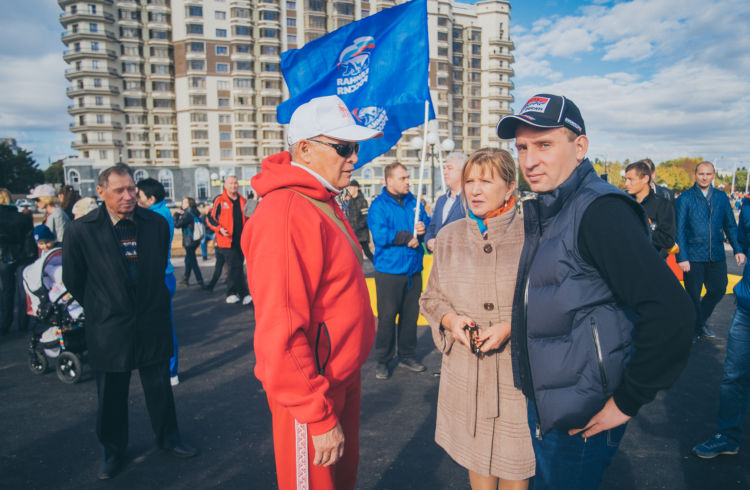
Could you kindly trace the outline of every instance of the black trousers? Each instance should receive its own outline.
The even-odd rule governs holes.
[[[5,334],[10,330],[13,319],[14,301],[16,289],[16,274],[17,264],[0,263],[0,333]]]
[[[105,459],[124,455],[128,442],[128,400],[131,372],[100,372],[96,374],[98,397],[98,406],[96,430],[97,436],[103,448]],[[169,361],[138,368],[146,404],[155,438],[156,445],[161,448],[167,448],[179,443],[180,439],[176,417],[176,412],[172,389],[170,382]]]
[[[725,294],[728,282],[726,261],[696,262],[690,261],[690,271],[684,274],[684,282],[686,291],[689,295],[694,305],[696,314],[696,335],[700,334],[701,329],[711,315],[715,307]],[[701,298],[701,292],[704,284],[706,288],[706,294]]]
[[[227,272],[227,296],[235,294],[241,298],[249,294],[244,272],[244,258],[241,249],[238,247],[224,248],[216,247],[216,266],[209,287],[213,288],[220,276],[222,267],[226,262]]]
[[[422,275],[421,271],[410,276],[389,274],[376,271],[375,276],[377,299],[378,321],[378,329],[375,343],[376,359],[378,363],[384,364],[390,361],[395,355],[395,348],[397,342],[399,359],[415,358],[417,338],[417,322],[419,314],[419,302],[422,286]],[[396,330],[396,318],[398,314],[398,327]]]
[[[184,248],[185,252],[184,262],[185,268],[184,279],[188,281],[192,270],[194,273],[196,279],[199,284],[203,284],[203,279],[202,274],[197,262],[196,253],[197,246],[198,245]]]

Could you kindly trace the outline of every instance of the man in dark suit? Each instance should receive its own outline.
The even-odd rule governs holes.
[[[430,251],[434,251],[435,239],[441,228],[451,222],[459,219],[465,217],[465,210],[462,201],[461,191],[462,171],[467,155],[460,153],[452,153],[446,158],[446,162],[443,168],[443,175],[448,191],[437,200],[431,219],[424,238],[427,247]]]
[[[183,458],[195,456],[198,451],[183,444],[179,433],[169,371],[169,360],[172,354],[172,339],[169,305],[169,294],[165,284],[165,270],[170,243],[167,222],[156,213],[136,206],[136,188],[128,167],[121,164],[101,171],[96,192],[105,203],[94,211],[70,224],[66,231],[63,247],[63,280],[70,293],[84,308],[86,316],[86,339],[90,364],[96,375],[98,394],[97,435],[103,448],[104,458],[98,473],[100,480],[114,477],[122,465],[128,441],[128,395],[131,371],[138,368],[157,447]]]

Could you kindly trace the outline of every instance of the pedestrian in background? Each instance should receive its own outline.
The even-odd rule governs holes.
[[[508,151],[485,148],[471,154],[459,177],[470,215],[444,226],[438,236],[434,260],[427,287],[420,301],[421,310],[430,324],[435,345],[443,353],[436,421],[435,440],[459,464],[468,469],[472,489],[525,489],[534,473],[534,457],[526,414],[526,401],[522,392],[514,387],[510,344],[512,305],[518,266],[524,238],[523,218],[517,213],[513,193],[515,189],[515,163]]]
[[[398,345],[399,366],[414,372],[424,372],[425,366],[416,360],[417,324],[419,313],[419,300],[421,293],[424,249],[422,245],[426,227],[430,220],[423,206],[417,204],[416,198],[409,190],[409,173],[403,164],[396,161],[384,167],[385,185],[381,194],[373,201],[368,214],[368,223],[375,247],[374,261],[378,317],[378,327],[375,345],[375,354],[377,362],[376,379],[388,379],[390,375],[388,364],[394,357]],[[395,324],[398,316],[398,328]]]
[[[178,372],[178,342],[174,327],[172,309],[172,301],[176,288],[176,279],[174,273],[174,268],[171,262],[171,249],[174,233],[174,221],[166,202],[166,192],[164,186],[158,181],[152,178],[141,179],[137,184],[137,202],[140,207],[150,210],[162,216],[165,220],[169,229],[169,247],[167,253],[167,260],[165,272],[165,284],[169,292],[169,300],[170,322],[172,327],[173,347],[173,355],[170,360],[170,372],[172,385],[176,385],[179,383]]]
[[[675,211],[673,203],[667,199],[656,194],[652,186],[653,177],[650,168],[646,162],[640,161],[628,165],[625,170],[625,183],[626,191],[638,202],[642,205],[648,216],[652,242],[662,258],[666,259],[675,242],[676,226]]]
[[[12,195],[6,188],[0,188],[0,334],[4,335],[8,334],[14,322],[14,311],[17,319],[15,323],[22,329],[26,328],[27,324],[24,320],[26,315],[25,296],[22,291],[17,291],[24,299],[23,308],[16,308],[15,303],[17,288],[22,281],[22,269],[36,259],[37,252],[33,237],[33,221],[31,216],[19,212],[12,202]]]
[[[60,187],[57,195],[61,209],[66,213],[70,220],[74,220],[73,207],[75,204],[81,197],[77,190],[75,190],[71,185],[64,185]]]
[[[98,396],[96,433],[103,450],[103,459],[98,472],[98,479],[109,479],[115,476],[124,464],[128,441],[128,403],[131,371],[138,369],[157,447],[181,458],[194,457],[199,451],[184,444],[179,432],[169,370],[169,359],[172,354],[172,340],[169,292],[164,278],[171,243],[169,226],[163,217],[136,204],[136,188],[128,167],[121,164],[101,171],[96,191],[104,203],[98,210],[72,222],[63,245],[63,281],[71,294],[85,308],[88,361],[96,376]]]
[[[85,197],[78,200],[73,206],[72,211],[75,220],[99,208],[98,207],[96,200],[90,197]]]
[[[208,261],[208,242],[214,239],[214,232],[208,225],[208,215],[211,210],[211,205],[204,203],[200,205],[199,204],[198,208],[200,212],[200,216],[204,229],[204,236],[200,243],[201,251],[201,256],[203,261]]]
[[[371,261],[374,259],[369,245],[370,239],[370,234],[367,222],[368,208],[368,202],[360,190],[360,186],[357,180],[352,179],[347,189],[346,195],[344,198],[344,211],[350,225],[354,231],[358,241],[366,257]]]
[[[220,276],[225,262],[227,270],[227,291],[226,302],[230,304],[241,303],[248,306],[252,301],[243,272],[244,261],[240,245],[242,230],[247,219],[243,212],[246,201],[239,193],[239,184],[237,179],[233,174],[225,177],[223,193],[215,199],[208,220],[209,227],[215,231],[217,261],[211,281],[203,287],[208,291],[212,291]]]
[[[465,216],[464,201],[461,194],[462,184],[462,169],[468,157],[462,153],[451,153],[446,157],[446,161],[443,167],[443,176],[447,189],[446,193],[439,197],[435,205],[424,239],[428,250],[434,251],[435,240],[439,231],[446,225]]]
[[[181,210],[176,211],[174,216],[175,222],[175,227],[182,229],[182,245],[185,251],[184,265],[185,267],[184,275],[180,282],[183,286],[188,286],[191,272],[193,273],[198,284],[202,287],[204,283],[201,271],[198,265],[196,255],[196,250],[200,244],[203,236],[195,237],[196,223],[200,223],[200,230],[203,234],[203,227],[195,201],[192,197],[184,197],[181,202]]]
[[[679,248],[677,255],[678,265],[684,274],[684,285],[695,307],[696,318],[694,340],[716,338],[713,330],[708,327],[707,322],[717,304],[725,294],[728,282],[726,258],[724,243],[725,235],[734,252],[735,260],[738,266],[744,265],[746,258],[737,240],[737,224],[727,195],[722,191],[713,187],[712,182],[715,176],[715,169],[711,162],[703,161],[695,168],[695,184],[679,196],[676,201],[677,234],[676,241]],[[705,285],[706,293],[701,299],[702,289]]]
[[[67,214],[60,208],[57,194],[53,186],[48,184],[43,184],[34,188],[27,197],[37,202],[37,207],[46,213],[44,223],[55,235],[57,241],[62,244],[65,230],[70,220]]]
[[[743,423],[750,399],[750,269],[745,265],[741,281],[734,288],[737,305],[729,330],[722,378],[719,387],[719,404],[716,433],[712,438],[694,447],[692,452],[703,459],[713,458],[722,454],[738,454],[743,432]],[[750,250],[750,197],[746,196],[743,200],[738,227],[738,241],[745,256]]]

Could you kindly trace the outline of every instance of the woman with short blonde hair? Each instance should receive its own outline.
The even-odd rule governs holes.
[[[469,480],[473,489],[526,489],[535,471],[535,461],[527,421],[525,396],[514,386],[511,361],[510,324],[517,271],[524,240],[523,218],[515,211],[515,163],[507,151],[484,147],[472,154],[462,169],[462,187],[468,209],[466,217],[446,225],[437,235],[433,266],[426,289],[420,301],[421,311],[431,325],[434,342],[443,355],[437,408],[436,441],[455,461],[469,470]]]

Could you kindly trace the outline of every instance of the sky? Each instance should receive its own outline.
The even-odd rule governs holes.
[[[515,44],[514,111],[518,111],[528,98],[537,93],[565,94],[581,108],[590,141],[589,157],[611,160],[638,159],[649,156],[656,162],[686,156],[708,158],[724,169],[750,164],[750,152],[746,149],[750,130],[750,0],[640,0],[618,1],[592,0],[511,0],[511,35]],[[61,10],[55,0],[2,0],[7,5],[0,20],[0,138],[12,137],[33,155],[42,168],[55,159],[76,154],[69,146],[73,138],[67,127],[73,118],[65,111],[70,101],[65,94],[66,82],[59,19]]]

